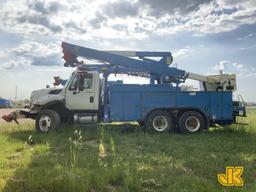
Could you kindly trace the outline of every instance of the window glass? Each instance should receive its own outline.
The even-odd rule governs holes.
[[[69,90],[76,90],[77,89],[77,85],[78,77],[77,74],[71,83],[69,87]]]
[[[93,75],[91,74],[82,74],[80,78],[80,87],[82,90],[87,89],[92,89],[92,85]]]
[[[91,89],[92,87],[92,78],[85,78],[84,81],[84,89]]]

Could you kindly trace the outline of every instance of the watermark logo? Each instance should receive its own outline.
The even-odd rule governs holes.
[[[243,167],[241,166],[233,167],[230,166],[226,167],[226,173],[224,174],[217,174],[217,177],[220,184],[224,186],[243,186],[244,184],[242,177],[241,178],[243,171]]]

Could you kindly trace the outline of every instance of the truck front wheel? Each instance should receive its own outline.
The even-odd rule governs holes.
[[[173,119],[169,114],[169,113],[165,111],[160,111],[154,111],[147,117],[146,122],[146,128],[149,130],[156,132],[164,132],[168,131],[173,130],[174,126]]]
[[[206,128],[207,124],[204,118],[199,112],[195,111],[186,111],[180,116],[178,121],[179,131],[182,133],[193,133],[198,132],[203,129]]]
[[[58,129],[60,125],[60,117],[58,113],[56,111],[48,109],[47,109],[40,111],[36,119],[36,131],[39,132],[47,133],[48,132],[51,130]]]

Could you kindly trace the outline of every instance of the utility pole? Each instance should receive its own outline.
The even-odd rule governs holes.
[[[15,87],[15,104],[17,101],[17,84]]]

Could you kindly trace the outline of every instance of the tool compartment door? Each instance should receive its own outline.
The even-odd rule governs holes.
[[[111,97],[111,117],[112,121],[133,121],[139,119],[140,115],[140,110],[139,106],[140,100],[140,95],[139,93],[127,92],[112,92]]]

